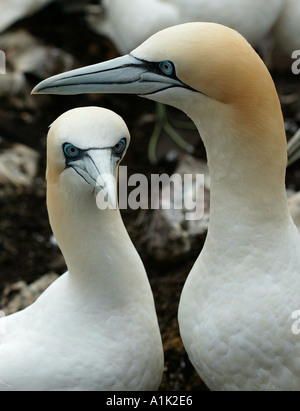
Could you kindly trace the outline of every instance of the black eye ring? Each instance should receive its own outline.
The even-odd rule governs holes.
[[[169,61],[161,61],[159,64],[159,69],[166,75],[170,76],[172,75],[174,71],[174,67],[172,63]]]
[[[65,143],[63,146],[63,151],[67,159],[74,159],[79,156],[81,150],[75,146],[69,143]]]
[[[114,152],[115,154],[121,156],[124,151],[126,147],[127,142],[126,138],[122,138],[114,147]]]

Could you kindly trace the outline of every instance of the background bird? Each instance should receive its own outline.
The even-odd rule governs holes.
[[[284,4],[284,0],[271,0],[264,2],[257,0],[169,0],[129,0],[125,2],[121,0],[103,0],[102,5],[104,12],[103,16],[90,16],[90,26],[99,33],[105,34],[113,41],[120,53],[125,54],[139,45],[151,35],[164,28],[181,23],[196,21],[203,21],[219,23],[235,29],[245,36],[251,44],[257,46],[260,42],[269,32],[279,16]]]

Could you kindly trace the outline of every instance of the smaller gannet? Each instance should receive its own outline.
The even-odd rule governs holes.
[[[300,343],[298,322],[300,306],[300,236],[289,212],[285,184],[285,176],[287,161],[287,143],[281,106],[272,77],[261,59],[245,38],[234,30],[218,24],[198,22],[179,25],[158,32],[129,54],[106,62],[61,74],[45,80],[35,88],[35,92],[54,94],[77,94],[87,92],[131,93],[179,108],[193,120],[205,145],[210,173],[210,220],[205,244],[186,281],[181,295],[178,314],[180,333],[191,362],[207,386],[213,390],[300,390]]]
[[[74,109],[62,115],[51,125],[47,143],[47,203],[51,227],[64,256],[69,271],[54,282],[34,303],[24,310],[0,319],[0,390],[156,390],[160,384],[163,370],[163,350],[152,293],[144,267],[126,231],[118,209],[104,207],[106,200],[110,207],[117,204],[115,180],[119,163],[124,156],[130,140],[129,132],[123,120],[117,114],[102,108],[88,107]],[[97,207],[96,196],[103,193],[102,210]]]

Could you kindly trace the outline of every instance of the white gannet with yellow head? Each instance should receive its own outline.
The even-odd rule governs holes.
[[[115,180],[119,163],[124,156],[130,141],[130,135],[122,118],[110,110],[98,107],[75,108],[63,114],[51,125],[47,143],[47,201],[50,223],[66,262],[69,271],[58,278],[33,304],[24,310],[0,319],[0,390],[156,390],[160,384],[163,370],[163,350],[152,293],[144,267],[123,224],[117,205]],[[97,207],[96,196],[102,192],[102,210]],[[105,200],[110,207],[104,207]]]
[[[246,40],[236,31],[221,25],[210,23],[188,23],[163,30],[154,35],[128,55],[109,61],[55,76],[42,82],[36,87],[35,92],[65,94],[95,92],[135,93],[143,97],[174,106],[184,111],[195,123],[206,147],[211,180],[210,221],[206,242],[188,277],[182,292],[179,307],[179,323],[182,339],[191,361],[206,384],[213,390],[300,390],[300,339],[296,329],[297,314],[300,307],[300,237],[288,210],[285,186],[285,173],[287,161],[286,137],[281,107],[271,75],[258,55]]]

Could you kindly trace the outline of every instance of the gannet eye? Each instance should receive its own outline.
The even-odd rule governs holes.
[[[63,151],[67,159],[73,159],[79,156],[80,152],[80,149],[69,143],[65,143],[63,146]]]
[[[124,151],[125,150],[127,141],[126,138],[122,138],[114,147],[114,153],[117,155],[121,155]]]
[[[159,67],[160,69],[164,74],[169,76],[173,74],[174,68],[173,63],[172,63],[168,61],[163,61],[159,63]]]

